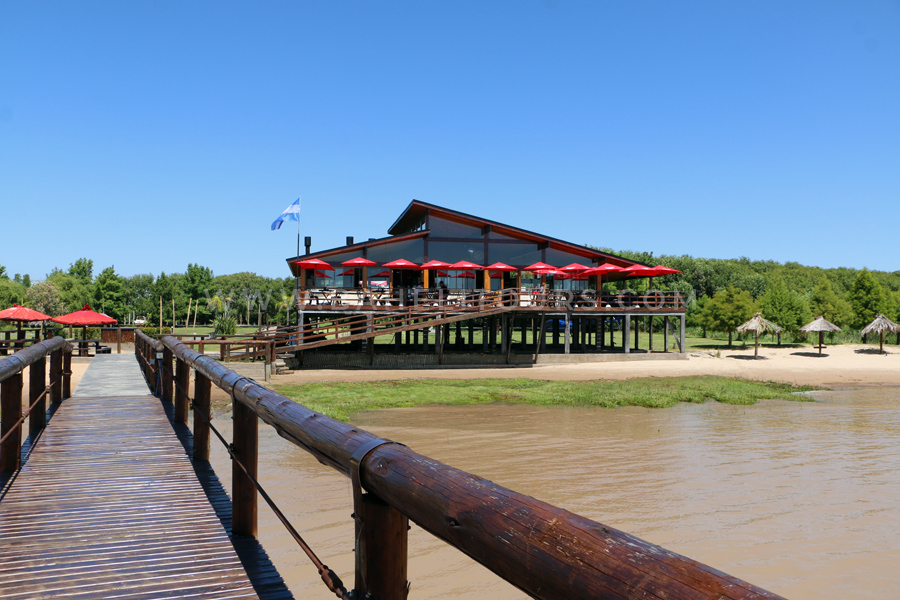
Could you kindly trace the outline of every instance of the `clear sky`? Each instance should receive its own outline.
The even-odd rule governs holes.
[[[413,197],[586,245],[721,258],[747,258],[899,271],[900,175],[900,2],[598,1],[270,1],[0,2],[0,264],[36,280],[85,256],[124,275],[184,271],[190,261],[211,267],[217,275],[246,270],[269,276],[287,276],[284,259],[296,251],[296,224],[271,232],[270,223],[300,194],[303,235],[312,235],[314,251],[342,245],[346,236],[381,237]]]

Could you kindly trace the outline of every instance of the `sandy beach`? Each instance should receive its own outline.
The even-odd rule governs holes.
[[[821,386],[880,385],[900,385],[900,351],[894,346],[886,347],[887,354],[879,355],[877,345],[842,345],[830,347],[820,356],[811,347],[791,348],[760,348],[760,358],[754,360],[753,349],[723,349],[717,357],[715,352],[691,352],[686,360],[587,363],[567,365],[548,365],[525,368],[398,370],[311,370],[273,376],[272,386],[333,381],[373,381],[418,378],[443,379],[494,378],[524,378],[561,381],[572,380],[624,379],[640,377],[668,377],[702,375],[713,375]]]

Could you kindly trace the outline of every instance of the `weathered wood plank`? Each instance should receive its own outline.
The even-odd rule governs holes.
[[[5,598],[159,598],[259,598],[182,445],[175,436],[161,403],[151,396],[137,397],[71,398],[62,403],[37,446],[0,502],[0,597]]]

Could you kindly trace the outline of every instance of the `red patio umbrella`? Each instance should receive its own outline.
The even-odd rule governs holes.
[[[547,264],[542,262],[538,262],[524,268],[523,271],[534,272],[542,270],[556,270],[556,267]]]
[[[462,270],[481,270],[485,267],[463,260],[448,266],[449,269]]]
[[[677,273],[682,273],[682,271],[660,265],[653,268],[659,271],[659,275],[665,275]]]
[[[486,280],[485,279],[486,288],[490,289],[490,271],[505,272],[513,272],[519,270],[516,268],[501,262],[497,262],[484,268]],[[502,288],[502,282],[501,285]]]
[[[389,287],[392,292],[393,286],[393,269],[418,269],[419,265],[402,258],[384,264],[383,267],[391,269],[389,277],[390,277]]]
[[[582,273],[582,275],[597,275],[597,290],[599,294],[602,290],[602,275],[613,273],[622,272],[624,268],[608,263],[604,263],[604,264],[593,267]]]
[[[23,322],[46,321],[52,318],[49,316],[34,310],[14,304],[12,307],[0,311],[0,320],[13,322],[17,322],[17,338],[21,339],[21,328]]]
[[[50,320],[51,317],[42,313],[28,308],[15,304],[11,307],[0,311],[0,320],[8,321],[29,322]]]
[[[398,259],[384,264],[383,267],[391,269],[418,269],[419,265],[416,264],[404,259]]]
[[[386,270],[385,270],[371,276],[374,278],[380,278],[384,277],[385,278],[390,277],[390,271]]]
[[[319,259],[311,259],[302,260],[294,262],[302,269],[316,269],[334,271],[334,268],[329,264]]]
[[[577,263],[572,263],[563,267],[558,270],[566,273],[578,273],[589,270],[590,267]]]
[[[418,267],[420,271],[421,270],[425,270],[440,269],[449,268],[451,265],[445,262],[437,260],[432,260]]]
[[[348,260],[341,263],[342,266],[348,266],[357,268],[362,267],[362,287],[367,288],[368,279],[367,268],[371,266],[376,266],[377,263],[363,257],[358,257],[353,259]]]
[[[349,269],[347,270],[342,272],[337,275],[342,276],[347,276],[352,275],[356,272],[355,271],[354,269]]]
[[[86,330],[88,325],[105,325],[116,324],[117,320],[104,314],[95,311],[86,303],[83,308],[77,311],[58,317],[52,318],[51,320],[61,324],[73,326],[82,326],[83,330],[82,340],[86,339]]]
[[[347,267],[365,267],[376,266],[377,263],[363,257],[358,257],[345,261],[341,262],[341,265]]]
[[[77,311],[59,317],[55,317],[50,320],[58,323],[68,325],[79,325],[83,326],[94,325],[103,325],[116,324],[117,320],[104,314],[92,310],[90,306],[85,304],[83,308]]]

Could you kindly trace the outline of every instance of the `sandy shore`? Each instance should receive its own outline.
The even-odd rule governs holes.
[[[687,360],[666,361],[614,362],[562,365],[549,365],[524,368],[398,370],[320,370],[298,371],[288,375],[273,376],[272,386],[331,381],[345,381],[358,382],[418,378],[441,379],[496,378],[522,378],[552,380],[586,380],[703,375],[718,375],[768,381],[777,381],[805,385],[831,386],[900,384],[900,351],[894,346],[886,347],[888,354],[879,356],[877,346],[843,345],[830,347],[820,356],[812,348],[760,348],[760,359],[753,359],[753,349],[722,350],[719,357],[706,352],[690,353]]]

